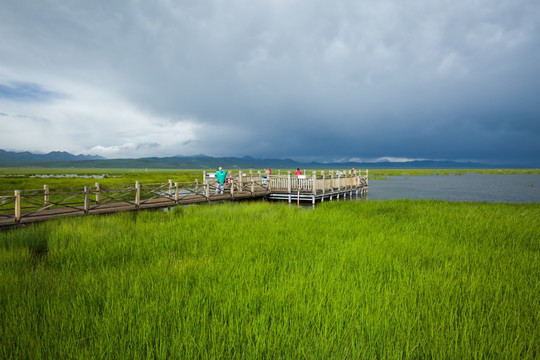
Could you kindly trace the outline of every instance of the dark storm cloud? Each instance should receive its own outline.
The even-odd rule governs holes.
[[[418,0],[408,1],[242,1],[176,2],[163,0],[152,2],[117,1],[98,4],[93,2],[25,1],[1,5],[0,34],[9,41],[0,49],[0,80],[35,82],[82,100],[70,109],[83,109],[87,125],[96,116],[92,110],[101,107],[101,122],[109,109],[128,108],[141,120],[117,131],[117,138],[93,137],[93,148],[112,152],[127,148],[132,156],[206,153],[212,155],[243,155],[313,159],[375,158],[384,157],[494,160],[539,159],[540,155],[540,107],[537,95],[540,89],[540,5],[535,1],[457,1],[446,3]],[[163,126],[175,127],[175,140],[162,145],[157,139]],[[106,91],[107,105],[86,94]],[[117,115],[113,114],[108,124],[114,125]]]

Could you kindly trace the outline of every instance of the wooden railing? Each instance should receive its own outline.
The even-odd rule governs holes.
[[[79,214],[85,214],[108,211],[112,209],[137,209],[144,207],[175,205],[181,203],[207,201],[216,196],[216,183],[207,182],[202,184],[197,180],[190,182],[174,182],[170,180],[166,183],[141,183],[137,181],[134,185],[105,185],[97,183],[93,186],[66,188],[50,188],[46,185],[41,189],[6,191],[0,191],[0,224],[10,223],[19,223],[24,219],[50,216],[54,214],[64,215]],[[235,192],[264,193],[268,192],[268,187],[260,180],[254,179],[249,182],[236,182],[232,180],[226,185],[224,190],[226,195],[234,197]]]
[[[246,172],[238,171],[235,175],[233,171],[228,171],[226,183],[242,188],[247,184],[254,182],[258,182],[268,187],[271,192],[297,192],[315,194],[325,193],[350,189],[355,189],[368,186],[368,169],[365,170],[334,170],[317,172],[313,171],[309,175],[304,173],[298,177],[290,171],[282,175],[281,171],[276,175],[272,175],[259,171],[255,173],[252,171]],[[205,172],[203,178],[204,183],[217,184],[216,180],[212,173]]]
[[[259,170],[256,174],[251,171],[248,173],[240,171],[235,174],[232,172],[228,172],[226,183],[242,188],[247,184],[256,181],[268,187],[271,192],[278,192],[320,194],[350,190],[361,188],[367,188],[368,184],[368,169],[364,170],[330,171],[311,172],[311,174],[297,176],[290,171],[285,174],[271,175],[262,173]],[[204,178],[204,183],[217,184],[215,177],[209,176],[205,171]]]

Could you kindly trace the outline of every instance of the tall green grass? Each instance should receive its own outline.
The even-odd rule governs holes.
[[[407,200],[379,202],[327,202],[312,211],[271,203],[233,203],[175,208],[172,212],[149,211],[60,219],[0,233],[0,358],[251,358],[255,359],[328,358],[420,358],[531,359],[540,356],[540,252],[540,204],[489,204]]]

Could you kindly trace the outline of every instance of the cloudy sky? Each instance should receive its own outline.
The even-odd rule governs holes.
[[[0,0],[0,148],[7,150],[45,152],[56,150],[101,155],[108,158],[205,154],[213,156],[246,156],[306,160],[447,159],[454,160],[540,162],[540,2],[536,0],[379,0],[208,0],[97,1],[77,0]]]

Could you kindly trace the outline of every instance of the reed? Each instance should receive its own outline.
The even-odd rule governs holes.
[[[313,211],[271,203],[232,203],[174,208],[171,212],[147,211],[63,219],[0,232],[0,358],[272,358],[473,358],[477,359],[510,358],[531,359],[540,356],[540,334],[539,330],[540,254],[540,204],[496,204],[401,200],[380,202],[326,202]]]

